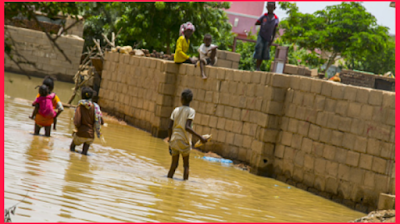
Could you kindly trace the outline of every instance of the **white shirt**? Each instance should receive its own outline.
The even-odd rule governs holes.
[[[193,108],[186,106],[183,106],[175,108],[171,115],[170,119],[174,121],[174,122],[171,139],[170,141],[182,140],[188,144],[189,145],[191,145],[191,134],[186,131],[185,129],[187,120],[194,120],[195,115],[195,111]]]
[[[201,59],[205,58],[210,57],[211,51],[208,51],[212,48],[216,46],[217,45],[210,44],[210,46],[209,47],[205,47],[207,46],[203,43],[198,49],[199,54],[200,58]]]

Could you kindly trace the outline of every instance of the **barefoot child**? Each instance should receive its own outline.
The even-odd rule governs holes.
[[[208,141],[192,129],[192,123],[195,116],[195,110],[188,106],[192,100],[193,96],[192,90],[186,89],[181,93],[181,100],[182,106],[175,108],[171,115],[171,120],[168,131],[170,147],[169,148],[172,158],[171,166],[168,174],[168,178],[172,178],[178,165],[179,158],[179,154],[181,154],[183,159],[184,172],[183,179],[187,181],[189,174],[189,156],[191,148],[191,134],[192,134],[199,138],[202,143]]]
[[[51,124],[54,124],[54,130],[56,130],[57,117],[62,113],[64,109],[60,100],[56,94],[54,92],[54,97],[52,101],[53,109],[53,110],[57,109],[57,113],[55,117],[51,119],[47,118],[45,118],[39,114],[36,114],[35,118],[35,127],[34,134],[37,135],[39,134],[41,128],[45,126],[45,134],[46,136],[50,136],[51,128]],[[51,95],[54,88],[54,79],[48,76],[46,77],[45,77],[42,84],[48,87],[49,93]],[[41,97],[39,93],[36,97],[36,98]]]
[[[209,33],[204,36],[203,43],[199,48],[198,50],[200,59],[200,65],[201,75],[203,79],[207,79],[207,77],[205,73],[205,69],[204,66],[207,65],[215,65],[217,61],[216,53],[217,51],[218,46],[211,44],[212,42],[212,37]]]
[[[180,29],[181,35],[178,39],[176,44],[176,48],[174,56],[174,62],[178,64],[187,63],[191,64],[195,64],[196,60],[192,58],[189,57],[186,53],[189,49],[190,44],[190,40],[189,40],[195,30],[195,28],[193,24],[189,22],[182,24]]]
[[[53,108],[53,104],[52,102],[54,98],[55,94],[53,93],[49,94],[50,91],[46,85],[43,85],[39,87],[39,97],[33,102],[32,106],[36,106],[32,114],[32,116],[28,117],[34,120],[35,120],[38,114],[39,115],[44,119],[42,120],[46,120],[50,121],[52,120],[56,117],[56,113]],[[51,123],[50,126],[45,126],[44,125],[45,129],[46,136],[50,136]]]
[[[259,71],[263,60],[270,60],[270,47],[275,39],[276,29],[279,23],[278,17],[274,13],[275,8],[276,10],[275,2],[268,2],[267,7],[268,13],[266,13],[259,18],[255,24],[256,25],[260,25],[260,30],[257,39],[254,55],[253,54],[254,59],[257,59],[256,64],[256,70]]]
[[[75,146],[83,144],[82,154],[86,156],[89,149],[90,144],[92,144],[95,136],[95,131],[98,138],[102,140],[100,129],[100,125],[103,125],[102,112],[101,114],[100,108],[97,104],[92,102],[91,100],[95,93],[90,87],[83,87],[81,91],[82,100],[79,101],[75,113],[74,120],[74,124],[76,128],[76,132],[73,133],[73,139],[70,146],[70,151],[75,151]]]

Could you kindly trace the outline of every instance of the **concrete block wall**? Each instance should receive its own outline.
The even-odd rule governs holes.
[[[380,192],[395,194],[395,93],[388,92],[297,76],[291,76],[290,83],[285,100],[284,113],[282,119],[281,128],[275,150],[274,169],[274,174],[278,179],[292,184],[361,211],[367,212],[375,209]]]
[[[218,61],[215,67],[220,67],[227,68],[238,69],[239,65],[240,58],[240,54],[234,52],[219,50],[217,50],[217,55]]]
[[[212,134],[213,138],[203,149],[218,153],[224,157],[249,163],[252,173],[272,177],[365,212],[376,208],[380,192],[395,194],[395,139],[395,93],[341,84],[302,76],[246,71],[206,66],[208,77],[207,81],[200,79],[200,70],[186,64],[178,65],[171,62],[158,59],[107,53],[101,86],[99,104],[107,111],[111,111],[133,124],[151,132],[156,137],[166,137],[170,114],[175,107],[180,106],[180,95],[183,89],[190,88],[195,95],[191,105],[196,111],[194,129],[201,134]]]
[[[61,53],[56,49],[55,49],[47,38],[44,32],[5,25],[5,38],[11,35],[15,42],[15,46],[19,53],[24,56],[27,60],[36,64],[36,69],[33,65],[27,64],[20,64],[27,74],[43,77],[49,75],[54,76],[61,81],[73,82],[73,77],[78,70],[84,42],[84,39],[64,36],[58,38],[57,42],[63,50],[72,63],[69,63]],[[14,72],[23,73],[17,65],[9,58],[5,55],[5,70]],[[14,59],[18,60],[18,58],[14,54]]]

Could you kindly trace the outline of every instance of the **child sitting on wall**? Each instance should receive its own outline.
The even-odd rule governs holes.
[[[218,46],[211,44],[212,42],[212,37],[210,34],[206,34],[203,39],[203,43],[198,49],[200,60],[199,62],[200,64],[201,75],[203,79],[207,79],[204,66],[207,65],[216,65],[217,61],[217,57],[216,56]]]
[[[75,113],[74,120],[74,124],[76,128],[76,132],[73,133],[73,139],[70,146],[70,151],[75,151],[75,146],[83,144],[82,154],[86,156],[90,146],[93,142],[95,137],[95,131],[98,138],[103,140],[101,133],[100,128],[104,123],[102,118],[102,114],[100,108],[96,103],[92,102],[92,97],[97,93],[89,87],[83,87],[81,91],[82,100],[79,101]]]
[[[168,174],[168,178],[172,178],[178,165],[179,158],[179,154],[181,154],[183,159],[184,172],[183,179],[187,181],[189,174],[189,156],[191,148],[192,141],[191,140],[191,134],[192,134],[199,138],[201,142],[205,143],[207,139],[197,133],[192,129],[193,127],[192,123],[194,119],[195,115],[195,110],[189,106],[190,102],[192,101],[193,95],[192,91],[189,89],[185,89],[181,95],[181,100],[182,106],[175,108],[171,115],[171,121],[168,129],[169,139],[169,149],[172,156],[172,160],[170,169]]]
[[[195,30],[195,26],[192,23],[188,22],[186,23],[181,25],[180,32],[181,36],[178,39],[176,44],[176,48],[174,56],[174,62],[178,64],[187,63],[192,64],[196,64],[197,61],[193,58],[189,57],[186,53],[188,51],[190,44],[190,40],[189,40]]]

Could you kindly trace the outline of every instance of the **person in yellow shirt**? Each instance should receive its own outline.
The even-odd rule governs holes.
[[[190,40],[189,40],[195,30],[195,26],[192,23],[188,22],[186,23],[181,25],[180,31],[181,35],[178,39],[176,45],[176,47],[174,57],[174,62],[178,64],[184,63],[195,64],[196,64],[197,61],[193,58],[189,57],[186,53],[188,51],[190,44]]]
[[[62,104],[60,100],[57,95],[55,95],[52,101],[53,107],[54,110],[58,110],[56,115],[54,118],[44,117],[39,114],[39,113],[34,117],[33,118],[35,121],[34,135],[39,135],[40,130],[43,126],[45,130],[45,136],[50,136],[51,130],[51,126],[54,122],[54,130],[56,130],[57,117],[62,113],[64,109]],[[47,86],[49,90],[49,93],[53,93],[52,92],[54,88],[54,80],[52,77],[46,76],[48,77],[45,77],[42,84]],[[36,98],[41,97],[39,93],[36,97]]]

